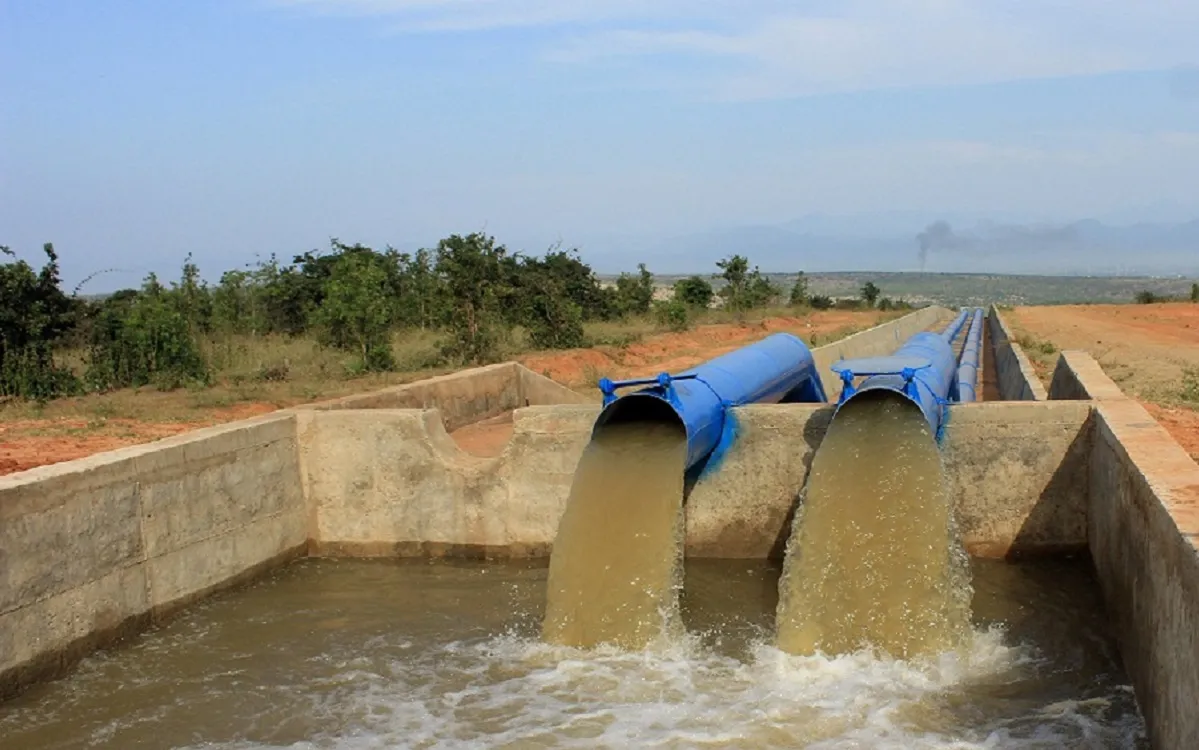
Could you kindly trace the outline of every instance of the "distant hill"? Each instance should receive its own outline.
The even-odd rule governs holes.
[[[976,222],[961,229],[946,221],[935,221],[907,234],[887,226],[888,234],[877,234],[878,228],[856,230],[842,221],[810,217],[777,225],[750,225],[722,228],[673,237],[667,240],[606,248],[595,264],[605,270],[634,267],[637,262],[646,262],[657,273],[686,273],[711,269],[717,260],[737,252],[748,256],[753,263],[769,271],[931,271],[935,272],[1099,275],[1199,275],[1199,220],[1173,224],[1137,224],[1114,227],[1092,219],[1057,225],[1029,225],[999,222]]]

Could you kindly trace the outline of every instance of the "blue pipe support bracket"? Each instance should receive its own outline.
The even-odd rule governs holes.
[[[983,315],[982,309],[976,309],[973,313],[966,339],[957,370],[957,402],[974,402],[977,398],[976,387],[981,354],[981,350]]]
[[[883,390],[891,391],[903,397],[920,409],[939,443],[942,437],[947,414],[948,397],[956,372],[954,353],[949,341],[941,334],[925,332],[913,336],[891,356],[844,360],[835,363],[831,369],[841,377],[843,386],[837,407],[837,413],[852,399],[864,393]],[[855,379],[862,376],[867,377],[860,385],[854,386]]]
[[[619,381],[601,379],[598,384],[603,396],[604,407],[594,425],[593,432],[611,421],[637,419],[662,412],[665,404],[686,430],[687,440],[686,468],[690,469],[703,462],[703,470],[716,467],[735,437],[735,424],[729,409],[742,404],[793,402],[823,403],[827,401],[811,351],[798,337],[780,332],[676,375],[661,373],[657,377]],[[636,386],[649,386],[618,397],[617,390]]]
[[[959,334],[967,321],[970,312],[964,309],[959,312],[955,319],[943,331],[941,335],[948,342],[952,344]]]

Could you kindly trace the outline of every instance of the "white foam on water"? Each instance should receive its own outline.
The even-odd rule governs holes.
[[[907,662],[863,652],[836,656],[792,656],[762,642],[754,645],[746,662],[712,652],[693,637],[637,653],[602,647],[588,651],[549,645],[513,635],[454,642],[405,654],[399,642],[388,644],[386,659],[364,656],[346,659],[333,674],[309,686],[311,720],[325,729],[305,741],[282,745],[241,742],[192,745],[197,750],[263,750],[267,748],[342,750],[385,748],[698,748],[845,747],[898,748],[1127,747],[1141,732],[1138,717],[1112,722],[1112,702],[1122,696],[1036,705],[1011,704],[974,709],[968,704],[971,686],[1021,681],[1031,676],[1042,662],[1029,648],[1004,645],[1001,629],[978,632],[966,648],[919,662]]]

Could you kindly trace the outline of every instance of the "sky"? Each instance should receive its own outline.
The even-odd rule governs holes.
[[[887,1],[665,0],[0,0],[0,243],[35,261],[43,242],[55,242],[68,283],[114,267],[98,286],[133,286],[150,269],[172,278],[189,252],[209,278],[275,252],[282,257],[328,245],[329,238],[412,249],[453,233],[486,230],[511,247],[536,252],[560,240],[602,270],[624,243],[746,224],[778,224],[813,214],[835,215],[865,234],[942,216],[1060,223],[1089,217],[1116,223],[1199,219],[1199,6],[1192,0]]]

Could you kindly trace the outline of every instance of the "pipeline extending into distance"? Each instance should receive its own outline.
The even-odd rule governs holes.
[[[956,379],[957,368],[952,343],[961,331],[969,314],[963,310],[940,334],[929,332],[917,333],[890,356],[841,360],[831,367],[841,378],[843,385],[837,408],[838,413],[853,399],[885,397],[890,393],[904,398],[920,409],[938,441],[942,438],[944,424]],[[867,378],[859,385],[854,385],[858,377]]]
[[[977,400],[976,386],[978,378],[978,369],[980,365],[983,317],[983,309],[974,309],[970,325],[958,367],[957,388],[957,402],[972,402]]]

